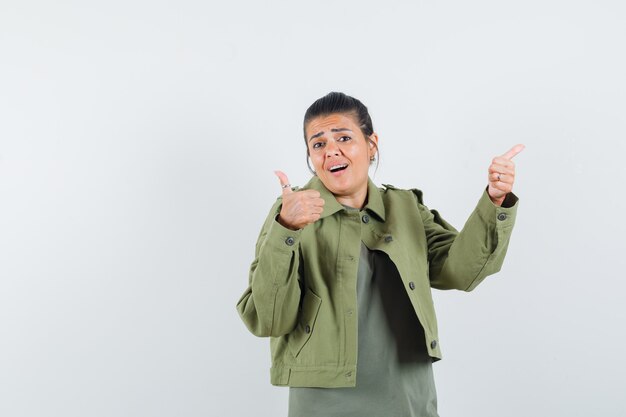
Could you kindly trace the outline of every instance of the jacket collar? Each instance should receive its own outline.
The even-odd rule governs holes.
[[[328,190],[317,176],[313,176],[309,182],[302,187],[302,189],[311,189],[316,190],[320,193],[321,197],[325,202],[323,211],[320,218],[324,218],[344,209],[343,205],[337,201],[333,194]],[[378,188],[368,176],[368,183],[367,202],[363,209],[375,214],[380,220],[385,221],[385,210],[382,198]]]

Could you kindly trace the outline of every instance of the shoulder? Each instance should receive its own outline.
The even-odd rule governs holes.
[[[386,194],[397,195],[413,195],[413,198],[417,199],[418,203],[423,204],[423,193],[420,189],[416,188],[405,189],[396,187],[390,184],[382,184],[382,187],[380,188],[381,194],[386,195]]]

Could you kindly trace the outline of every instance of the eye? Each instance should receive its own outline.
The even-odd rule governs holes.
[[[341,136],[338,140],[338,141],[343,142],[350,140],[351,140],[351,137],[349,136]]]
[[[313,149],[317,149],[321,147],[322,145],[323,147],[323,142],[315,142],[312,146]]]

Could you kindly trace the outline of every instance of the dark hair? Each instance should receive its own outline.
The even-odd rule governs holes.
[[[369,138],[374,132],[372,121],[367,108],[361,101],[357,99],[340,92],[331,92],[326,95],[316,100],[307,110],[304,117],[303,126],[304,139],[307,150],[307,165],[312,173],[315,174],[309,163],[309,154],[308,143],[306,135],[306,125],[313,119],[317,117],[340,113],[345,114],[354,118],[361,131],[367,140],[374,144],[378,155],[378,145]],[[378,158],[376,158],[376,170],[378,166]]]

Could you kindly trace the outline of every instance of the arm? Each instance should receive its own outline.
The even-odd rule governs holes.
[[[428,254],[430,281],[432,287],[440,289],[455,289],[471,291],[486,277],[499,271],[502,265],[508,246],[516,215],[518,198],[512,193],[507,194],[501,207],[494,204],[485,189],[478,203],[460,233],[442,218],[436,210],[430,210],[421,203],[421,195],[418,194],[418,204],[423,220],[428,248]]]
[[[302,290],[300,267],[300,235],[303,228],[319,219],[323,210],[324,201],[317,190],[293,191],[287,177],[282,171],[274,171],[280,180],[282,194],[270,211],[257,241],[254,260],[250,268],[249,285],[237,304],[237,309],[242,319],[250,331],[257,336],[280,336],[291,332],[296,325]]]
[[[299,267],[299,246],[300,230],[295,231],[284,227],[276,220],[281,208],[282,198],[279,198],[272,208],[263,226],[256,244],[255,258],[250,267],[249,280],[249,285],[237,303],[237,311],[250,332],[257,336],[279,336],[289,333],[296,325],[301,292],[300,284]]]

